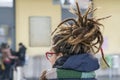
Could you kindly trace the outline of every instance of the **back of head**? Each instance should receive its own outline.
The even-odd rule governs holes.
[[[84,15],[81,14],[78,3],[76,1],[76,4],[77,8],[72,10],[75,14],[77,17],[77,19],[72,19],[74,18],[67,19],[60,23],[53,33],[52,32],[53,38],[52,36],[53,45],[52,43],[53,48],[56,53],[60,53],[60,52],[64,55],[72,55],[88,53],[94,53],[94,54],[98,52],[99,52],[100,49],[103,43],[103,36],[101,32],[100,26],[104,26],[98,22],[103,19],[108,18],[108,17],[97,19],[90,17],[88,17],[89,14],[95,11],[95,10],[92,9],[92,7],[89,7],[87,11],[86,11]],[[69,24],[70,21],[72,21],[72,24]]]
[[[23,46],[23,44],[21,43],[19,43],[19,46]]]
[[[8,49],[9,47],[10,46],[6,43],[2,43],[0,47],[2,49]]]

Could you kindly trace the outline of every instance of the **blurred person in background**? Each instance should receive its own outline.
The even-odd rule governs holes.
[[[22,44],[24,43],[19,43],[19,50],[17,55],[18,55],[21,67],[22,65],[23,67],[25,63],[26,53],[27,48]]]
[[[98,53],[101,50],[102,53],[102,47],[101,49],[103,42],[103,36],[100,30],[100,26],[103,25],[98,22],[98,21],[106,18],[96,19],[94,21],[93,18],[89,18],[87,17],[90,12],[92,12],[92,8],[89,8],[83,16],[81,14],[78,3],[76,2],[77,9],[74,11],[73,9],[73,11],[77,16],[78,17],[77,20],[72,18],[64,20],[65,21],[61,22],[52,34],[52,46],[50,51],[46,52],[46,56],[52,65],[53,68],[51,70],[45,71],[42,74],[40,80],[97,80],[95,75],[95,71],[100,68],[99,67],[98,59],[94,57],[94,54]],[[71,21],[75,22],[72,25],[66,22]],[[109,17],[105,17],[107,18]],[[65,23],[67,24],[64,24]]]
[[[2,43],[1,46],[2,60],[5,67],[4,71],[3,72],[2,80],[12,80],[11,72],[12,73],[11,71],[12,65],[12,60],[18,59],[18,57],[12,55],[11,50],[8,44],[6,43]]]
[[[20,80],[26,80],[25,77],[26,79],[25,75],[24,68],[26,61],[26,52],[27,48],[22,44],[24,43],[19,43],[19,49],[16,55],[17,57],[18,55],[18,60],[16,61],[17,65],[16,63],[16,68],[15,68],[17,72],[16,74],[18,75],[17,79]]]

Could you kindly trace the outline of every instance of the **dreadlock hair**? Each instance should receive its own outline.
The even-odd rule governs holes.
[[[53,45],[52,43],[54,51],[57,53],[61,52],[64,55],[73,55],[78,54],[91,53],[95,54],[98,53],[101,48],[101,47],[103,43],[103,36],[100,29],[100,26],[104,26],[98,21],[111,17],[110,16],[102,18],[97,19],[93,18],[88,18],[88,15],[92,13],[98,9],[96,8],[97,9],[92,9],[92,8],[90,5],[89,7],[84,14],[83,16],[81,13],[79,7],[78,2],[76,2],[76,7],[78,8],[74,9],[71,9],[71,12],[75,14],[76,16],[77,14],[77,19],[71,18],[65,20],[60,23],[57,27],[52,33],[51,35],[54,37],[52,37]],[[72,24],[67,23],[70,21],[72,21]]]

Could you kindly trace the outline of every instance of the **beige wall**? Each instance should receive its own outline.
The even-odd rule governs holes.
[[[95,16],[98,17],[103,17],[108,15],[112,15],[112,17],[101,22],[105,25],[103,26],[105,26],[103,32],[105,37],[107,37],[108,41],[108,48],[105,49],[105,53],[120,53],[120,0],[94,0],[94,3],[95,7],[99,7],[100,9],[96,11]]]
[[[42,54],[45,53],[48,49],[49,51],[49,47],[30,47],[29,44],[29,16],[50,16],[52,20],[52,30],[57,26],[61,19],[61,10],[59,5],[54,5],[52,4],[52,0],[16,0],[16,46],[18,50],[18,43],[21,42],[25,44],[28,49],[27,52],[30,55]]]

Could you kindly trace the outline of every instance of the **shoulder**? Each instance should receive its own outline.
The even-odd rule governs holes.
[[[52,68],[52,69],[47,71],[46,74],[46,78],[49,79],[56,79],[57,77],[57,68]]]

